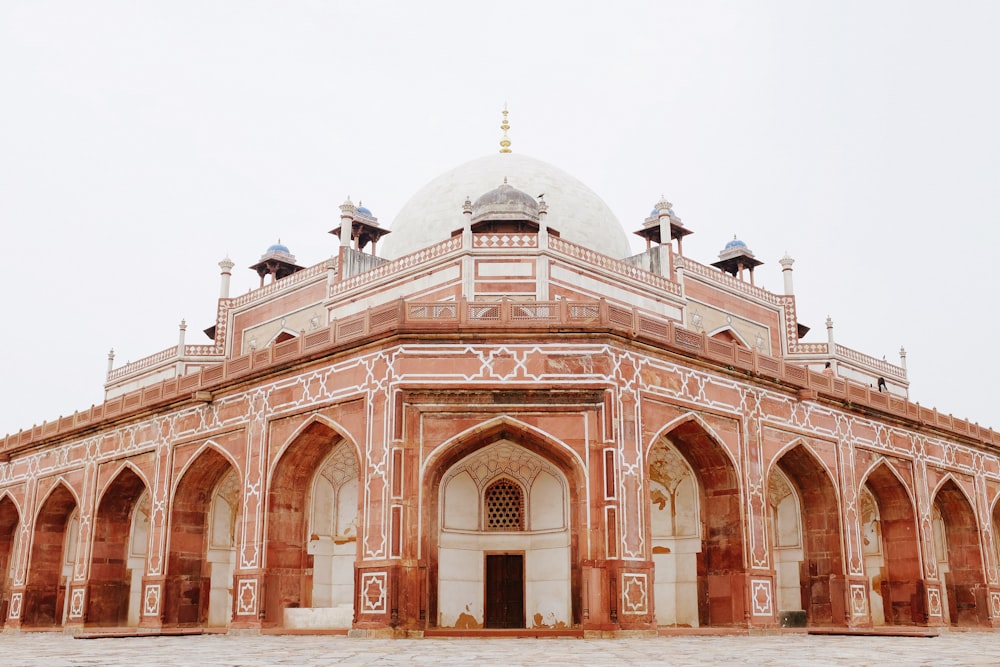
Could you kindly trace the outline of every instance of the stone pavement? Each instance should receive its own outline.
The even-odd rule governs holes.
[[[812,636],[800,633],[763,636],[682,636],[624,639],[357,639],[340,636],[255,636],[211,635],[180,637],[148,637],[82,640],[58,633],[0,634],[0,664],[4,667],[44,667],[124,665],[143,666],[267,667],[272,666],[383,665],[543,665],[549,667],[568,665],[602,666],[607,665],[684,665],[717,667],[721,665],[783,666],[931,666],[1000,665],[1000,632],[955,632],[935,637]]]

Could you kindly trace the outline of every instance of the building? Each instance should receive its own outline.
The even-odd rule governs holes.
[[[828,320],[826,342],[801,342],[808,328],[797,321],[791,257],[780,260],[785,290],[775,294],[753,284],[759,260],[740,240],[729,241],[711,265],[684,256],[682,239],[691,233],[664,198],[636,226],[647,250],[633,256],[624,229],[596,194],[564,171],[511,151],[505,121],[500,153],[461,165],[418,191],[387,230],[369,210],[346,200],[331,234],[331,258],[306,267],[279,241],[250,267],[262,277],[259,288],[239,297],[228,294],[233,260],[223,259],[218,310],[206,344],[188,344],[183,322],[177,345],[108,372],[105,403],[0,441],[0,615],[7,631],[61,627],[77,633],[100,627],[152,632],[192,627],[247,630],[460,633],[504,628],[582,634],[682,628],[873,627],[992,627],[1000,623],[1000,455],[1000,434],[910,403],[904,353],[898,366],[837,344]]]

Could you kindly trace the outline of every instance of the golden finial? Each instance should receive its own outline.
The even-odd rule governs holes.
[[[510,146],[511,142],[507,134],[507,132],[510,128],[508,121],[508,111],[506,102],[502,112],[503,116],[502,123],[500,127],[503,131],[503,136],[500,142],[500,153],[512,153]]]

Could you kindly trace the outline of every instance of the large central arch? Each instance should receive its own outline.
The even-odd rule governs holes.
[[[568,448],[519,422],[504,418],[470,431],[441,447],[427,462],[424,474],[422,509],[427,563],[426,621],[428,626],[472,630],[484,627],[559,629],[581,624],[580,526],[586,525],[586,479],[579,461]],[[498,607],[519,603],[512,589],[522,585],[521,612],[515,610],[504,619]],[[500,591],[506,581],[507,591]]]

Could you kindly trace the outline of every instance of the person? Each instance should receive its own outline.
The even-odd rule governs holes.
[[[884,377],[879,377],[877,383],[878,390],[880,393],[884,391],[888,391],[886,382]]]
[[[831,366],[831,362],[827,361],[829,362],[826,362],[824,368],[822,372],[825,375],[833,376],[833,370]]]

